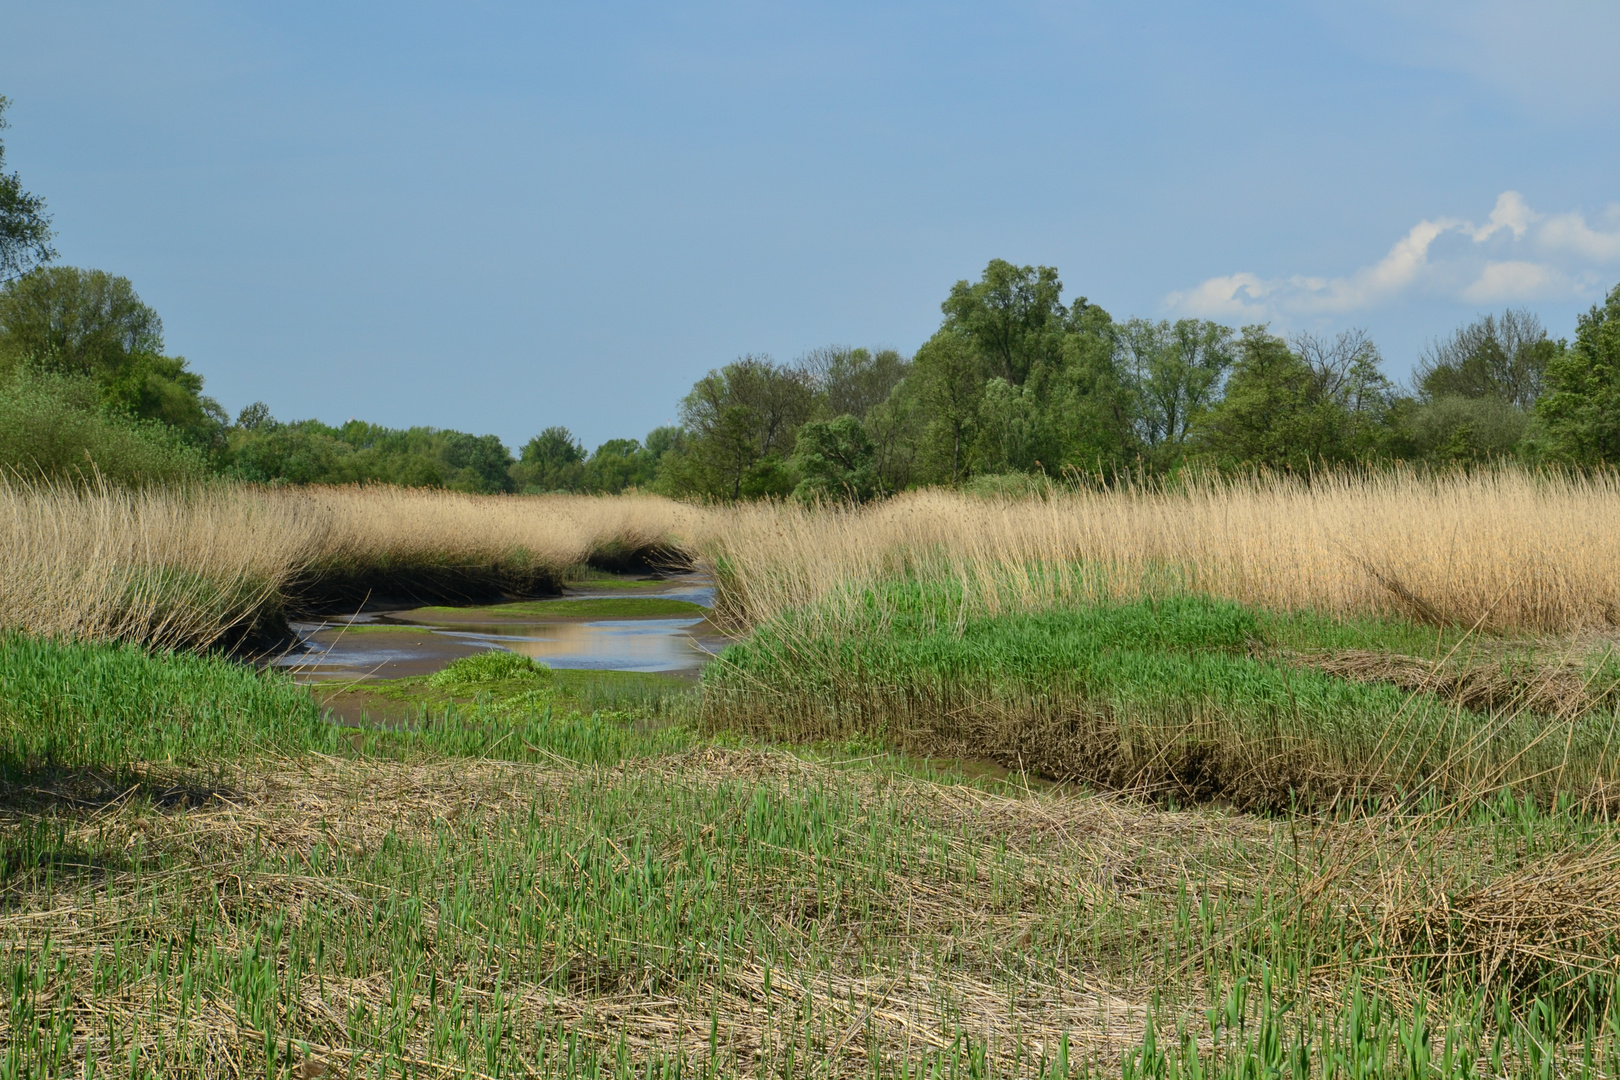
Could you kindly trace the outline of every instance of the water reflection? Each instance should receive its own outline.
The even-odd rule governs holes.
[[[338,624],[295,624],[306,650],[272,661],[308,681],[392,678],[432,673],[461,657],[494,648],[507,649],[564,668],[695,674],[726,640],[703,618],[537,619],[476,623],[436,623],[429,608],[406,613],[366,613]],[[713,582],[695,575],[631,589],[590,588],[588,584],[569,590],[569,596],[647,597],[688,600],[708,606],[713,602]],[[498,608],[485,609],[498,618],[502,611]]]
[[[453,630],[439,630],[441,636],[506,649],[538,659],[554,667],[652,672],[697,671],[711,655],[693,635],[693,630],[706,624],[703,619],[679,618],[490,625],[484,626],[458,624]]]

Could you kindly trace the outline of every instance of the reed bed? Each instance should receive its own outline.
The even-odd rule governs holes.
[[[1397,614],[1425,621],[1506,631],[1611,628],[1620,617],[1620,482],[1611,475],[1576,477],[1505,471],[1449,476],[1406,473],[1195,482],[1173,490],[1143,487],[1005,500],[926,490],[862,508],[767,503],[732,507],[697,506],[648,495],[510,497],[377,487],[279,489],[221,486],[133,492],[0,482],[0,532],[7,560],[0,576],[0,628],[95,639],[123,639],[192,647],[217,641],[293,605],[343,607],[394,591],[409,599],[480,599],[551,592],[587,560],[614,566],[700,562],[719,578],[721,615],[741,627],[760,625],[788,611],[815,608],[829,615],[870,600],[871,586],[900,576],[963,582],[964,611],[1028,611],[1106,598],[1197,593],[1281,611],[1309,609],[1331,615]]]
[[[263,644],[284,635],[287,611],[350,608],[387,595],[422,602],[553,594],[567,577],[598,554],[613,561],[678,558],[670,538],[692,528],[701,511],[658,497],[485,497],[393,488],[268,489],[223,485],[130,491],[103,486],[23,485],[0,480],[0,630],[92,641],[124,640],[162,647],[197,649],[219,644]]]
[[[245,489],[116,489],[107,487],[19,486],[0,480],[0,631],[18,630],[39,636],[97,641],[125,640],[178,647],[203,648],[233,633],[246,635],[278,618],[283,591],[295,571],[314,557],[328,525],[311,506],[288,500],[269,500]]]
[[[615,565],[675,562],[682,558],[672,537],[695,532],[702,510],[655,496],[488,496],[372,486],[265,491],[262,498],[313,510],[328,524],[316,553],[299,568],[287,589],[294,604],[319,610],[350,609],[378,596],[417,602],[466,602],[557,593],[565,579],[591,560]]]
[[[1620,793],[1620,723],[1610,662],[1620,589],[1620,486],[1612,475],[1582,477],[1509,471],[1437,476],[1408,473],[1215,481],[1005,499],[922,491],[867,508],[740,507],[700,542],[717,573],[721,616],[753,632],[707,673],[704,712],[711,725],[789,739],[876,736],[920,752],[982,757],[1049,777],[1175,797],[1269,807],[1430,791],[1471,799],[1514,785],[1547,802],[1568,795],[1608,808]],[[1476,634],[1541,653],[1530,671],[1487,670]],[[1353,638],[1362,631],[1385,639],[1370,649]]]
[[[836,619],[836,612],[870,602],[872,585],[898,576],[960,581],[967,611],[1027,611],[1094,599],[1196,593],[1276,611],[1312,610],[1337,617],[1378,614],[1501,631],[1566,631],[1614,627],[1620,619],[1620,485],[1613,473],[1582,477],[1505,470],[1443,476],[1400,472],[1328,475],[1309,481],[1284,477],[1053,493],[1043,498],[999,499],[925,490],[864,508],[761,505],[736,508],[707,521],[698,547],[721,570],[722,604],[733,619],[756,625],[787,611],[815,607]]]

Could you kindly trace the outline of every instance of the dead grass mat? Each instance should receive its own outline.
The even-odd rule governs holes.
[[[254,871],[267,849],[296,855],[322,843],[355,852],[375,849],[388,838],[427,838],[446,828],[528,814],[539,792],[646,782],[702,789],[737,783],[794,791],[810,785],[851,788],[862,801],[898,800],[943,843],[969,852],[1003,843],[1023,855],[1028,872],[1065,883],[1061,902],[1098,913],[1134,904],[1144,911],[1180,892],[1257,895],[1290,889],[1303,918],[1363,926],[1368,938],[1397,926],[1409,952],[1506,970],[1534,959],[1591,956],[1620,931],[1620,845],[1494,874],[1438,881],[1406,857],[1412,838],[1387,820],[1288,823],[1211,810],[1168,812],[1117,797],[995,792],[766,751],[707,749],[612,769],[464,761],[404,763],[309,756],[229,775],[204,805],[167,809],[129,797],[59,816],[72,842],[141,857],[160,847],[171,855],[171,881],[144,874],[137,894],[130,871],[113,865],[46,892],[10,883],[0,890],[0,946],[13,960],[44,942],[82,971],[123,932],[155,941],[182,931],[196,910],[218,911],[212,946],[235,954],[251,946],[256,917],[272,909],[296,923],[315,907],[369,911],[379,886],[317,874]],[[949,1045],[957,1032],[971,1032],[999,1060],[1054,1051],[1059,1037],[1109,1058],[1140,1041],[1148,1003],[1157,990],[1192,1004],[1201,992],[1197,965],[1144,965],[1131,972],[1071,956],[1058,963],[1031,962],[1043,912],[1026,906],[1009,911],[984,902],[985,880],[948,888],[920,875],[901,893],[907,934],[890,952],[902,961],[879,973],[859,968],[857,942],[825,942],[817,964],[770,970],[760,957],[727,965],[697,993],[662,980],[656,970],[620,972],[599,991],[580,981],[567,991],[513,985],[505,991],[513,1030],[565,1027],[605,1050],[623,1043],[634,1055],[679,1054],[706,1060],[715,1016],[716,1049],[727,1064],[746,1070],[781,1057],[794,1032],[782,1019],[812,1014],[833,1030],[828,1054],[838,1074],[868,1073],[872,1057],[896,1060]],[[164,1029],[171,1048],[182,1030],[169,988],[153,974],[110,995],[74,994],[82,1032],[139,1024],[153,1062]],[[309,1033],[340,1033],[349,1008],[381,1009],[397,994],[396,972],[380,970],[303,994],[292,1028]],[[211,999],[183,1027],[188,1039],[208,1042],[211,1076],[246,1076],[260,1038],[226,1000]],[[454,975],[469,944],[428,909],[422,916],[444,979]],[[334,1069],[359,1072],[376,1053],[331,1037],[311,1040],[311,1052]],[[781,896],[776,882],[745,885],[742,900],[789,910],[804,897]],[[1331,1005],[1355,972],[1324,972],[1310,995]],[[963,925],[978,929],[943,963],[936,946]],[[404,1058],[432,1074],[427,1049],[412,1044]],[[804,939],[805,926],[783,921],[784,940]],[[25,828],[27,813],[4,812],[5,828]],[[467,984],[473,998],[492,993],[487,979]],[[15,1036],[0,1014],[0,1044]],[[404,1007],[425,1014],[425,994]],[[560,957],[588,969],[591,957]]]

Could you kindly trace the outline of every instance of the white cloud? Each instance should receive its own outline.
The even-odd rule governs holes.
[[[1577,211],[1550,217],[1538,234],[1538,242],[1546,250],[1554,252],[1567,252],[1594,262],[1607,262],[1620,260],[1620,227],[1612,231],[1596,231],[1588,225],[1583,215]],[[1620,226],[1620,205],[1610,206],[1606,216]]]
[[[1211,278],[1185,293],[1172,293],[1165,299],[1168,306],[1180,308],[1212,318],[1241,318],[1264,317],[1265,309],[1262,302],[1272,289],[1254,274],[1241,273],[1227,276]]]
[[[1550,215],[1536,212],[1518,191],[1502,192],[1484,224],[1453,218],[1425,219],[1414,226],[1377,262],[1340,277],[1296,275],[1267,279],[1248,271],[1213,277],[1192,288],[1171,293],[1164,300],[1170,309],[1210,318],[1259,320],[1351,312],[1375,307],[1410,292],[1438,293],[1473,303],[1511,303],[1558,296],[1576,297],[1590,291],[1601,276],[1595,273],[1603,264],[1620,262],[1620,203],[1603,214],[1614,230],[1594,229],[1579,211]]]
[[[1500,195],[1485,226],[1474,230],[1473,237],[1477,242],[1483,242],[1503,229],[1509,230],[1515,240],[1522,239],[1532,223],[1542,217],[1532,210],[1518,192],[1508,190]]]
[[[1487,263],[1476,280],[1459,293],[1463,299],[1477,303],[1493,303],[1512,302],[1538,298],[1568,289],[1561,274],[1551,267],[1544,264],[1525,261],[1491,261]]]

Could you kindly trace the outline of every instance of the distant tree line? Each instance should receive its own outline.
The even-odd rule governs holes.
[[[1057,271],[995,261],[976,282],[959,281],[943,304],[941,327],[908,358],[891,349],[824,347],[789,365],[750,355],[705,374],[679,404],[679,423],[637,439],[611,439],[589,453],[565,427],[547,427],[513,454],[498,437],[425,427],[390,429],[363,422],[278,421],[259,403],[230,420],[183,358],[164,352],[161,320],[122,277],[68,267],[39,266],[0,285],[0,461],[28,472],[96,471],[126,479],[222,474],[262,483],[385,483],[491,493],[652,491],[725,500],[785,497],[866,500],[920,485],[959,485],[993,477],[1164,475],[1187,467],[1304,472],[1323,467],[1403,462],[1449,465],[1511,460],[1579,466],[1620,465],[1620,286],[1578,320],[1573,342],[1552,339],[1532,313],[1512,310],[1483,316],[1428,347],[1406,388],[1385,377],[1378,348],[1362,331],[1282,338],[1257,325],[1238,330],[1201,320],[1119,322],[1083,298],[1064,305]]]
[[[384,483],[490,493],[649,491],[726,500],[784,497],[866,500],[913,487],[1075,476],[1167,475],[1189,466],[1232,471],[1263,469],[1300,473],[1324,467],[1400,462],[1465,465],[1510,460],[1584,467],[1620,465],[1620,285],[1578,320],[1573,341],[1551,338],[1533,314],[1513,310],[1483,316],[1429,346],[1404,388],[1386,377],[1378,348],[1363,331],[1283,338],[1258,325],[1236,329],[1197,319],[1119,321],[1084,297],[1065,303],[1057,270],[992,260],[977,281],[959,280],[942,303],[940,328],[908,358],[893,349],[823,347],[787,364],[751,354],[707,373],[679,403],[679,424],[586,450],[566,427],[547,427],[513,454],[497,437],[426,427],[391,429],[363,422],[278,421],[258,402],[230,420],[183,358],[166,354],[161,321],[125,277],[55,265],[46,204],[5,171],[0,142],[0,467],[44,476],[97,473],[123,483],[222,475],[263,483]]]

